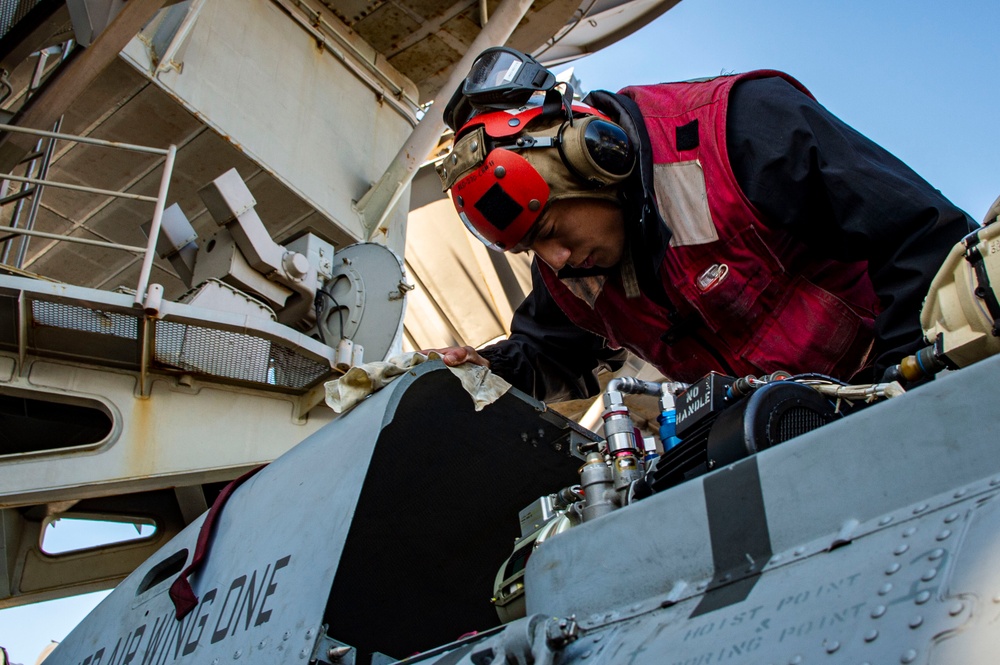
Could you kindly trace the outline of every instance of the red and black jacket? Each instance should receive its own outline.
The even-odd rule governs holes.
[[[627,299],[617,270],[610,272],[599,297],[591,304],[574,295],[571,288],[578,276],[567,270],[556,276],[543,263],[535,265],[536,286],[515,317],[511,339],[482,350],[494,370],[519,387],[544,399],[585,396],[596,392],[595,369],[620,362],[619,347],[630,350],[676,380],[694,380],[711,370],[740,375],[775,371],[820,372],[848,379],[870,365],[873,342],[885,365],[920,344],[919,305],[929,283],[951,245],[966,232],[970,219],[897,159],[831,115],[790,78],[776,72],[755,72],[705,81],[626,88],[617,95],[596,93],[588,100],[626,128],[640,147],[640,166],[625,200],[633,257],[640,276],[641,296]]]

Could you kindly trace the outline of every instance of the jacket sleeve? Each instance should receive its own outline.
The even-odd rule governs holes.
[[[844,261],[867,260],[871,279],[883,310],[876,320],[875,375],[923,345],[919,314],[928,286],[953,245],[973,228],[974,222],[905,164],[782,79],[770,78],[743,82],[732,90],[727,118],[727,147],[734,174],[743,192],[771,226],[784,228],[807,244],[818,256]]]
[[[490,362],[492,370],[521,390],[541,400],[553,402],[596,396],[600,389],[597,374],[602,369],[615,371],[623,365],[627,354],[624,350],[611,349],[604,338],[579,328],[569,320],[552,299],[538,272],[537,263],[532,263],[532,290],[513,315],[510,338],[480,349],[479,353]]]

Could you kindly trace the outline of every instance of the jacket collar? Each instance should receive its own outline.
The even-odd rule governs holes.
[[[623,185],[622,194],[626,223],[626,237],[634,262],[640,288],[655,301],[669,305],[669,301],[662,287],[659,276],[671,235],[670,231],[659,214],[654,195],[653,180],[653,163],[651,142],[639,107],[631,98],[606,91],[598,90],[587,95],[584,102],[603,112],[623,129],[636,148],[638,169]]]

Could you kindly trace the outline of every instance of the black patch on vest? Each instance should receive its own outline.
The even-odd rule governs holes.
[[[690,617],[695,617],[742,601],[747,597],[759,578],[761,569],[771,559],[772,551],[756,456],[707,476],[703,480],[714,567],[714,575],[706,593]]]
[[[522,212],[523,208],[496,183],[473,205],[493,226],[502,231],[508,227]]]
[[[695,149],[699,146],[698,120],[696,119],[687,124],[676,127],[676,147],[678,151],[683,151]]]

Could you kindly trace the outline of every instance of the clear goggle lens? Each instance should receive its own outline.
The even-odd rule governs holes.
[[[474,64],[472,70],[466,80],[465,87],[466,94],[486,91],[508,86],[516,79],[518,73],[524,65],[524,60],[513,53],[508,51],[493,50],[482,55]]]

